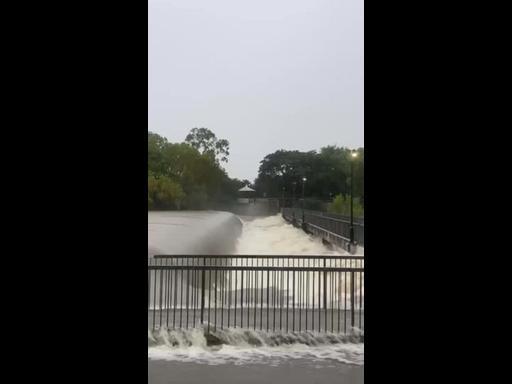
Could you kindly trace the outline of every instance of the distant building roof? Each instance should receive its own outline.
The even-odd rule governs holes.
[[[241,192],[254,192],[255,190],[247,186],[245,186],[237,191]]]

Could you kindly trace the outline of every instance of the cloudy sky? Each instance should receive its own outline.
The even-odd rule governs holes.
[[[166,137],[172,142],[182,142],[192,127],[208,127],[219,137],[229,140],[231,154],[226,169],[231,177],[253,180],[257,175],[259,163],[265,155],[279,149],[316,150],[327,145],[354,147],[364,147],[364,69],[363,0],[149,0],[149,44],[148,61],[149,101],[148,129]]]

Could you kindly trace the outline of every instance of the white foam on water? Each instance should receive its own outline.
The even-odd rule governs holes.
[[[312,235],[306,234],[303,230],[287,223],[279,213],[278,215],[246,221],[242,219],[243,225],[242,233],[238,240],[236,250],[236,254],[286,255],[347,255],[349,254],[340,248],[330,249],[322,244],[321,239]]]
[[[271,334],[263,332],[234,329],[225,330],[221,332],[213,333],[224,344],[213,346],[207,346],[202,328],[185,331],[161,331],[156,337],[148,335],[152,345],[148,347],[148,358],[155,360],[161,360],[198,363],[212,365],[233,364],[237,365],[262,364],[277,366],[286,361],[297,359],[306,360],[312,363],[342,363],[358,365],[364,365],[364,343],[351,343],[339,335],[291,334]]]

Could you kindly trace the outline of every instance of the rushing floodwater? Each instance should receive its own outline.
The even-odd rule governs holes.
[[[237,365],[254,364],[267,364],[273,366],[277,366],[290,359],[299,360],[308,360],[316,365],[321,362],[328,363],[346,363],[360,365],[364,364],[364,348],[363,344],[350,343],[339,335],[329,334],[320,335],[311,333],[295,334],[271,334],[264,332],[250,330],[232,329],[219,330],[215,334],[225,343],[218,346],[207,346],[203,331],[199,329],[185,331],[180,330],[167,332],[163,331],[156,336],[147,335],[156,345],[148,348],[148,354],[151,359],[159,359],[172,361],[193,362],[214,365],[233,363]]]
[[[238,241],[237,248],[237,254],[251,254],[318,255],[342,255],[346,253],[342,250],[330,250],[322,244],[321,240],[312,236],[308,236],[301,230],[287,223],[280,215],[270,217],[247,220],[242,219],[244,226]]]
[[[342,363],[364,365],[364,344],[349,342],[346,337],[332,334],[323,334],[267,333],[263,331],[255,331],[236,329],[222,330],[216,335],[224,344],[216,346],[208,346],[202,329],[193,329],[186,331],[163,331],[155,335],[148,332],[148,355],[150,359],[198,363],[211,365],[230,364],[242,365],[263,363],[270,365],[278,365],[291,360],[309,361],[316,368]],[[345,255],[344,250],[326,248],[319,239],[311,236],[285,222],[280,215],[270,217],[251,219],[242,218],[244,226],[236,245],[236,254],[249,254],[276,255],[283,254],[306,255]]]

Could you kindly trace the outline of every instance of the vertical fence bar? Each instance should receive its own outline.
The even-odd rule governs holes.
[[[354,273],[352,270],[351,275],[351,327],[353,328],[355,324],[355,298],[354,296],[355,292],[355,288]]]
[[[293,302],[292,323],[292,332],[295,332],[295,309],[296,297],[295,292],[296,294],[295,283],[295,271],[294,269],[292,273],[293,279],[292,285],[293,287],[293,299],[292,304]]]
[[[170,284],[172,284],[172,281],[170,279],[171,274],[171,270],[169,269],[165,272],[167,272],[167,287],[166,312],[166,328],[169,329],[169,312],[171,301],[171,300],[170,296],[172,291],[170,287]]]
[[[241,288],[240,307],[241,315],[240,313],[241,321],[241,328],[243,328],[243,304],[244,282],[244,272],[242,269],[241,274]],[[242,266],[243,264],[243,259],[242,261]]]
[[[180,269],[180,305],[179,309],[180,317],[180,328],[182,328],[183,316],[183,290],[184,292],[183,285],[183,276],[184,270],[182,269]]]
[[[264,281],[264,274],[262,270],[261,272],[261,288],[260,307],[260,330],[264,329],[263,328],[263,299]],[[263,264],[263,259],[262,261],[262,266]]]
[[[255,270],[254,273],[254,294],[253,299],[254,297],[253,304],[254,307],[253,312],[253,328],[255,331],[256,327],[257,310],[258,286],[258,279],[257,270]],[[258,260],[256,260],[256,264],[258,265]]]
[[[174,301],[173,306],[173,329],[177,328],[176,327],[176,317],[177,299],[177,274],[178,270],[176,268],[174,271],[174,293],[173,297]]]
[[[156,279],[157,274],[157,270],[155,268],[154,273],[154,285],[153,304],[153,308],[152,312],[153,316],[153,330],[155,330],[156,326],[156,283],[157,277]]]
[[[268,333],[268,328],[270,324],[269,320],[270,310],[270,271],[268,268],[267,273],[267,331]]]
[[[362,296],[363,278],[363,272],[360,272],[359,275],[360,275],[359,284],[359,329],[362,329]]]
[[[200,271],[196,268],[200,266],[198,264],[198,260],[197,258],[193,260],[193,265],[196,269],[194,270],[193,275],[193,285],[192,283],[193,289],[193,327],[196,328],[198,323],[196,316],[197,316],[196,312],[199,308],[198,293],[200,285],[199,284],[199,279]]]
[[[162,313],[163,313],[162,309],[163,289],[163,269],[160,269],[159,288],[159,328],[161,328],[162,322]],[[163,260],[161,260],[161,265],[163,264]]]
[[[305,325],[305,329],[307,333],[308,327],[308,317],[309,297],[309,276],[310,272],[308,270],[306,273],[306,298],[305,317],[306,318]],[[308,269],[310,266],[310,259],[308,259]]]
[[[280,285],[279,283],[280,290],[279,311],[279,330],[282,331],[282,313],[284,302],[283,304],[284,296],[283,292],[284,290],[284,282],[283,280],[284,276],[284,272],[282,269],[280,272]],[[283,260],[283,266],[284,264],[284,258]]]
[[[204,267],[206,266],[206,258],[203,258],[203,268],[201,271],[201,304],[200,317],[201,325],[205,324],[204,323],[204,319],[205,301],[205,271]]]
[[[221,272],[221,329],[223,329],[224,311],[224,297],[225,299],[224,289],[225,281],[224,283],[225,274],[223,269]]]
[[[289,270],[287,270],[287,302],[286,321],[286,330],[287,334],[289,330],[289,303],[290,299],[289,290]]]
[[[337,317],[335,316],[337,307],[337,272],[335,271],[331,271],[331,296],[330,300],[331,320],[331,332],[335,333],[336,324],[335,326]],[[334,266],[336,269],[336,260],[334,260]]]
[[[234,326],[236,329],[237,323],[237,309],[238,283],[238,271],[235,271],[235,288],[234,307]]]
[[[340,333],[340,316],[341,296],[341,273],[338,272],[336,281],[337,283],[337,287],[336,291],[337,297],[336,301],[337,301],[337,327],[337,332]]]
[[[275,333],[276,326],[275,328],[276,322],[276,312],[275,314],[276,308],[276,282],[275,284],[276,276],[276,272],[274,269],[272,272],[272,277],[273,285],[272,289],[273,295],[272,293],[273,299],[273,324],[273,330]],[[274,259],[272,259],[272,266],[274,266]],[[278,259],[277,262],[279,262]]]
[[[251,294],[251,271],[247,268],[246,275],[246,285],[247,289],[246,294],[246,301],[245,301],[247,309],[247,317],[246,315],[247,321],[247,328],[249,328],[250,320],[250,307],[252,295]],[[249,257],[247,260],[247,265],[249,268]]]
[[[228,271],[228,322],[227,326],[229,329],[230,323],[231,303],[232,293],[232,270]]]
[[[211,269],[209,269],[208,278],[208,320],[207,331],[209,334],[210,330],[210,317],[211,299],[211,282],[212,284],[211,275]],[[210,262],[209,260],[209,264],[211,264]]]
[[[315,328],[315,284],[315,273],[313,270],[312,275],[312,329],[314,332]],[[316,264],[316,260],[313,260],[313,266],[314,268]]]
[[[187,268],[187,272],[186,277],[187,275],[186,284],[186,326],[187,330],[189,326],[189,300],[190,288],[189,290],[190,284],[189,274],[190,270],[188,269]],[[187,258],[187,265],[189,265],[189,262]]]
[[[302,271],[299,271],[298,274],[298,281],[299,285],[298,289],[299,293],[299,300],[298,304],[299,308],[299,324],[298,331],[301,332],[302,311]],[[299,268],[300,266],[300,259],[299,261]]]
[[[324,271],[324,275],[323,280],[324,284],[323,285],[324,289],[324,293],[323,298],[324,299],[323,304],[325,310],[327,310],[327,273],[328,272]],[[324,258],[323,261],[324,262],[323,265],[325,269],[326,267],[326,258]]]
[[[150,305],[151,299],[151,271],[152,270],[148,269],[148,313],[151,313]],[[151,261],[150,262],[151,264]],[[149,325],[148,326],[149,328]]]
[[[214,309],[215,312],[214,317],[214,326],[215,332],[217,329],[217,306],[218,292],[217,288],[218,284],[217,273],[217,269],[215,269],[214,278],[213,288],[214,290],[214,298],[215,302]],[[217,259],[215,258],[214,266],[215,265],[216,267],[217,263]]]

